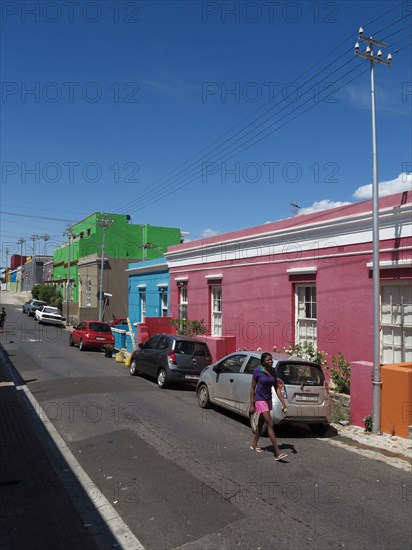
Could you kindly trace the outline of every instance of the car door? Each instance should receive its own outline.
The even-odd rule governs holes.
[[[234,404],[239,413],[246,417],[249,415],[250,395],[253,371],[261,365],[260,361],[260,357],[248,356],[239,374],[236,379],[233,396]]]
[[[142,346],[138,355],[139,370],[144,373],[156,377],[157,373],[157,368],[154,367],[158,364],[159,353],[158,346],[160,336],[156,335],[145,342]]]
[[[216,403],[236,411],[236,404],[234,391],[237,379],[240,375],[241,368],[247,356],[246,354],[235,353],[223,359],[217,366],[215,372],[214,392]]]
[[[86,324],[85,322],[81,322],[77,327],[73,329],[72,334],[72,342],[77,345],[80,341],[81,337],[83,333],[86,328]]]

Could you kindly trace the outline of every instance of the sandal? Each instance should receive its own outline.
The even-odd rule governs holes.
[[[275,461],[283,460],[284,459],[288,456],[287,453],[281,453],[276,457],[275,455]]]
[[[250,446],[250,449],[258,453],[259,453],[263,452],[261,448],[260,447],[256,447]]]

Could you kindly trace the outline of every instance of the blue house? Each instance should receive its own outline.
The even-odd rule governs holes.
[[[128,312],[131,324],[144,322],[145,317],[166,317],[170,315],[169,304],[169,287],[170,279],[169,270],[166,257],[157,259],[130,264],[127,270],[129,278],[128,307]]]

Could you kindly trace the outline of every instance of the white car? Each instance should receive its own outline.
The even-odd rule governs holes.
[[[40,309],[35,311],[35,319],[40,323],[51,324],[59,326],[63,322],[63,318],[58,308],[50,306],[44,306]]]

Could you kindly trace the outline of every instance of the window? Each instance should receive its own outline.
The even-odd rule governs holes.
[[[169,338],[166,336],[162,336],[161,338],[160,336],[158,347],[159,350],[164,350],[168,348],[170,344],[169,342]]]
[[[296,342],[312,342],[316,347],[317,339],[317,329],[316,292],[316,286],[314,285],[303,286],[297,285],[296,288],[296,339],[295,337]]]
[[[179,299],[178,314],[178,318],[183,320],[187,320],[188,310],[188,290],[187,285],[181,285],[179,288]]]
[[[86,306],[91,306],[91,280],[88,276],[86,279],[86,296],[85,298],[86,302]]]
[[[143,344],[143,348],[146,349],[157,349],[158,346],[159,336],[157,335],[148,340]]]
[[[168,315],[168,291],[166,287],[161,287],[159,290],[160,305],[160,309],[161,317],[167,317]]]
[[[222,288],[219,284],[215,286],[211,286],[211,336],[222,336]]]
[[[221,373],[238,373],[240,370],[246,358],[246,355],[232,355],[220,363],[219,364],[219,368]]]
[[[410,285],[396,284],[398,285],[383,285],[381,291],[381,359],[382,363],[388,363],[407,362],[412,361],[412,290]]]
[[[141,321],[139,322],[144,322],[144,319],[146,315],[146,291],[141,291],[139,293],[140,303],[140,307]]]
[[[259,359],[255,357],[251,357],[248,362],[248,363],[245,368],[244,373],[252,374],[256,368],[259,368],[261,364],[260,359]]]

